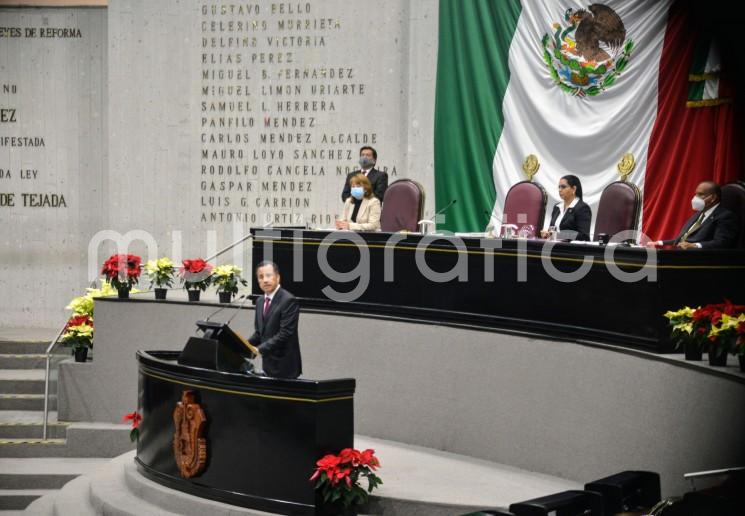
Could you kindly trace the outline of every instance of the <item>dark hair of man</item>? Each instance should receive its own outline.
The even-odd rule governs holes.
[[[703,183],[707,185],[709,188],[709,193],[717,196],[717,200],[721,200],[721,186],[717,183],[713,181],[703,181]]]
[[[576,187],[575,196],[581,200],[583,195],[582,192],[582,188],[581,183],[578,177],[574,175],[566,175],[560,178],[566,180],[570,187]]]
[[[266,266],[270,266],[272,267],[275,274],[279,276],[280,272],[277,265],[272,261],[266,260],[261,262],[260,262],[256,268],[256,271]]]
[[[377,162],[377,151],[373,148],[369,146],[364,146],[362,147],[361,147],[359,152],[361,156],[361,154],[364,150],[368,150],[372,151],[373,157]]]

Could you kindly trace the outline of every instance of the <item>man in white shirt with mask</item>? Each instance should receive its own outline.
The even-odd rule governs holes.
[[[362,173],[367,177],[372,186],[373,195],[382,203],[384,195],[388,185],[388,177],[386,172],[376,169],[375,165],[377,161],[377,152],[373,147],[365,146],[360,149],[359,160],[360,169],[349,174],[346,178],[343,190],[341,196],[343,203],[351,196],[350,179],[356,175]]]
[[[678,236],[674,239],[649,242],[648,246],[652,247],[660,245],[674,245],[681,249],[724,249],[734,247],[737,240],[739,228],[738,220],[734,213],[720,206],[721,188],[718,184],[712,181],[704,181],[698,185],[694,196],[691,200],[692,209],[696,212],[683,226]]]

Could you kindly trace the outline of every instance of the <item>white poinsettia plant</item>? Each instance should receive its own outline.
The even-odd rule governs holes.
[[[146,264],[144,268],[152,287],[163,288],[171,287],[176,271],[175,265],[169,257],[164,257],[156,260],[149,260]]]
[[[225,292],[233,294],[237,294],[240,285],[247,286],[247,282],[242,276],[242,269],[234,265],[222,265],[214,268],[212,272],[212,283],[217,286],[217,292]]]

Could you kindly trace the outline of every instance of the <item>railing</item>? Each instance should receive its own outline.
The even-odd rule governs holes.
[[[46,355],[45,374],[44,403],[43,426],[42,439],[47,440],[48,424],[49,403],[50,371],[50,363],[52,355],[52,352],[57,344],[67,325],[67,321],[61,328],[46,350],[45,355]]]

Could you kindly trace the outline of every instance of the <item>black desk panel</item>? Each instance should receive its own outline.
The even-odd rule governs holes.
[[[277,379],[220,372],[176,364],[178,352],[138,352],[139,376],[139,410],[143,417],[136,459],[139,470],[150,479],[170,487],[199,496],[256,509],[287,514],[314,514],[316,505],[314,485],[309,481],[317,460],[327,453],[337,453],[344,448],[353,447],[353,398],[356,380],[348,379],[322,381]],[[174,456],[174,410],[184,390],[194,391],[207,420],[204,432],[207,448],[207,462],[203,473],[187,479],[181,477]]]
[[[600,340],[656,351],[670,351],[669,328],[663,312],[683,306],[720,302],[725,298],[745,303],[745,252],[738,250],[715,251],[699,250],[660,250],[650,253],[644,248],[611,247],[612,255],[607,255],[605,247],[538,240],[509,240],[372,233],[360,233],[253,228],[253,266],[265,259],[273,259],[280,267],[283,287],[301,299],[302,306],[433,320],[447,323],[485,325],[560,337]],[[369,255],[369,283],[354,300],[334,298],[325,288],[344,293],[352,291],[359,281],[353,279],[335,280],[327,272],[329,267],[338,272],[355,271],[365,254]],[[446,273],[459,264],[467,276],[448,279],[429,277],[423,264],[436,273]],[[585,267],[584,261],[588,262],[587,271],[574,281],[565,275]],[[628,275],[645,271],[649,277],[632,278]],[[326,258],[326,272],[318,259],[323,254]],[[253,292],[260,292],[254,277]]]

